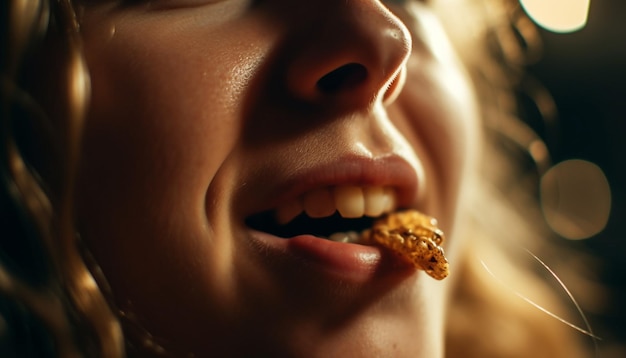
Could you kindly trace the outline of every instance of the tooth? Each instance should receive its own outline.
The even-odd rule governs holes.
[[[364,211],[365,215],[372,217],[376,217],[381,215],[385,208],[387,199],[384,195],[384,189],[381,187],[365,187],[363,191],[365,203],[365,207]]]
[[[349,231],[347,234],[348,238],[348,242],[352,243],[356,243],[359,240],[360,236],[356,231]]]
[[[304,210],[309,217],[316,218],[326,217],[332,215],[337,209],[343,218],[358,218],[364,215],[372,217],[377,217],[384,213],[390,212],[395,209],[395,200],[394,189],[389,187],[366,187],[362,188],[357,186],[338,186],[333,189],[323,188],[317,189],[305,194],[303,197],[284,204],[276,209],[276,217],[279,224],[285,224],[292,220]]]
[[[341,186],[334,189],[334,199],[336,207],[343,218],[358,218],[363,216],[365,206],[363,192],[361,188],[356,186]]]
[[[385,198],[384,201],[385,203],[383,212],[387,213],[392,211],[395,207],[395,200],[394,191],[392,188],[386,187],[388,188],[384,188],[384,194],[383,194]]]
[[[335,211],[335,205],[333,201],[333,198],[329,190],[324,188],[325,189],[318,189],[310,192],[305,195],[303,200],[304,204],[304,209],[309,217],[315,218],[326,217],[332,215]]]
[[[282,225],[286,224],[292,220],[302,212],[304,208],[301,199],[297,199],[286,203],[276,209],[276,218],[278,223]]]
[[[350,231],[346,232],[338,232],[333,234],[328,237],[329,240],[337,242],[350,243],[354,243],[358,241],[359,235],[357,232],[353,231]]]
[[[348,242],[349,238],[347,234],[343,232],[336,232],[338,233],[334,233],[329,236],[328,239],[335,242]]]

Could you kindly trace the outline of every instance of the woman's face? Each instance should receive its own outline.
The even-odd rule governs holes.
[[[477,123],[469,82],[428,5],[409,2],[407,12],[396,5],[377,0],[315,1],[269,0],[144,0],[124,2],[100,0],[88,2],[80,10],[86,58],[92,81],[92,98],[85,128],[77,198],[78,228],[108,280],[118,307],[173,355],[193,353],[197,356],[393,356],[434,357],[442,355],[444,305],[446,281],[439,282],[399,262],[397,258],[376,247],[330,241],[318,237],[365,228],[360,220],[328,219],[338,206],[346,216],[379,215],[384,204],[391,211],[412,207],[437,218],[448,235],[445,247],[453,255],[457,235],[453,233],[462,178],[473,147],[469,142]],[[370,203],[367,209],[349,205],[350,201]]]

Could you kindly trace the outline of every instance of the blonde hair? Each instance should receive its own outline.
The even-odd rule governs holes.
[[[520,162],[500,145],[503,138],[517,146],[535,161],[538,173],[548,168],[549,159],[545,145],[535,133],[517,117],[516,87],[520,85],[524,75],[524,66],[540,57],[541,45],[536,28],[522,10],[518,1],[496,0],[443,0],[437,3],[444,23],[476,87],[483,118],[485,141],[479,168],[463,203],[469,216],[464,222],[463,235],[468,236],[461,261],[456,263],[456,283],[449,303],[447,328],[446,351],[448,357],[587,357],[581,338],[589,338],[549,315],[520,297],[531,298],[557,316],[566,320],[571,319],[569,311],[556,293],[558,286],[547,281],[534,271],[539,265],[530,252],[546,252],[549,233],[539,212],[536,200],[530,193],[535,176],[530,175],[530,183],[517,180],[511,185],[522,173]]]
[[[4,247],[12,241],[29,240],[30,245],[40,250],[47,261],[38,274],[45,278],[35,284],[21,276],[3,257],[0,261],[0,303],[5,299],[24,308],[24,317],[32,317],[50,333],[58,356],[95,356],[120,357],[125,355],[120,320],[103,294],[107,291],[105,281],[94,279],[86,264],[87,257],[75,235],[71,204],[75,164],[80,141],[80,129],[89,95],[88,79],[81,51],[79,27],[69,0],[55,2],[33,1],[10,1],[10,21],[5,21],[7,34],[3,46],[7,51],[2,60],[2,140],[3,210],[19,212],[21,222],[10,236],[4,236]],[[549,287],[529,273],[531,269],[510,263],[512,255],[493,240],[503,234],[493,222],[485,222],[484,215],[469,218],[464,234],[472,237],[455,269],[456,281],[449,304],[446,345],[447,355],[453,357],[576,357],[580,351],[571,330],[531,306],[512,297],[482,266],[484,258],[491,258],[490,267],[502,275],[520,282],[526,293],[534,293],[552,301]],[[521,74],[524,55],[518,36],[531,28],[512,2],[504,0],[443,0],[436,10],[448,21],[447,28],[483,99],[483,112],[487,128],[502,126],[503,118],[513,122],[514,102],[510,92]],[[65,92],[56,99],[68,100],[60,106],[59,113],[45,113],[25,89],[29,81],[23,81],[21,67],[35,44],[46,47],[44,36],[52,37],[63,75],[58,85]],[[474,212],[498,212],[506,224],[514,224],[520,237],[530,234],[526,219],[506,204],[505,197],[492,187],[476,183],[474,195],[466,200]],[[45,158],[27,158],[27,151],[16,141],[18,120],[38,128],[36,139],[52,146]],[[485,155],[497,155],[500,168],[508,163],[492,150],[485,150]],[[54,163],[54,170],[37,164],[42,161]],[[486,182],[493,183],[500,180],[490,174]],[[33,227],[35,232],[25,233],[19,230]],[[28,257],[16,264],[28,265]],[[93,272],[98,266],[89,265]]]

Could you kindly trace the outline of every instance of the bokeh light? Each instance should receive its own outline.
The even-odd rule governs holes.
[[[562,162],[554,166],[541,179],[541,205],[547,223],[558,234],[566,238],[574,240],[589,238],[603,230],[607,223],[611,208],[611,192],[608,181],[600,167],[588,161],[575,159]]]
[[[561,33],[571,32],[579,30],[586,25],[589,10],[590,0],[520,0],[520,3],[530,18],[538,25],[550,31]]]

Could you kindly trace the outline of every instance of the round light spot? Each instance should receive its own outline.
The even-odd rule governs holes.
[[[589,10],[590,0],[519,0],[522,6],[530,18],[537,24],[547,30],[559,33],[573,32],[581,29],[586,25]]]
[[[611,191],[607,180],[602,170],[596,165],[590,162],[582,160],[569,160],[560,163],[553,167],[542,177],[540,190],[541,198],[541,204],[545,219],[550,227],[558,234],[569,239],[583,239],[591,237],[604,229],[608,220],[611,208]]]

